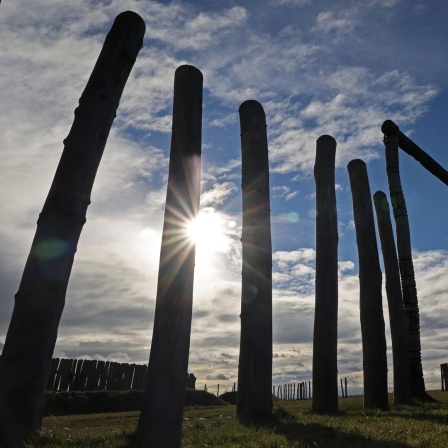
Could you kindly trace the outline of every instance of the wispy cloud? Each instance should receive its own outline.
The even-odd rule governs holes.
[[[335,32],[342,33],[351,33],[355,27],[356,23],[354,19],[348,11],[338,14],[334,13],[331,11],[324,11],[326,12],[321,12],[317,15],[315,28],[317,31],[321,31],[325,33]]]

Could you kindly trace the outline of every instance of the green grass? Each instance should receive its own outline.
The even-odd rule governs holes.
[[[311,448],[337,448],[341,447],[358,448],[368,447],[389,448],[446,448],[448,444],[448,393],[439,391],[430,393],[439,402],[429,403],[416,403],[410,406],[392,406],[389,412],[363,410],[361,397],[351,397],[340,399],[340,415],[334,416],[316,415],[310,412],[311,401],[277,401],[274,405],[273,417],[266,421],[243,425],[238,422],[235,415],[235,406],[207,407],[200,406],[186,407],[184,414],[183,435],[180,447],[227,447],[279,448],[284,447]],[[132,435],[138,420],[138,412],[122,412],[118,413],[49,417],[45,417],[42,433],[31,442],[30,447],[90,447],[127,448],[140,446]]]

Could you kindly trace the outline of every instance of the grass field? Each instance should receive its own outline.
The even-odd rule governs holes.
[[[448,448],[448,392],[435,391],[430,393],[438,402],[432,403],[416,403],[411,406],[392,406],[389,412],[363,410],[361,397],[351,397],[340,399],[340,415],[336,416],[315,415],[310,412],[311,401],[275,401],[272,420],[244,425],[237,422],[234,405],[214,407],[196,406],[185,408],[181,447],[242,447],[265,448],[296,447],[305,448],[337,448],[341,447],[360,448],[366,447],[391,448],[417,447],[422,448]],[[139,446],[132,435],[138,420],[138,412],[119,412],[116,413],[45,417],[42,433],[31,442],[30,447],[86,447],[130,448]]]

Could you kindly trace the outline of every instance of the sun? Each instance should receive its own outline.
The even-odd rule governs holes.
[[[232,240],[228,233],[235,226],[235,222],[225,220],[223,215],[212,208],[208,208],[200,211],[197,218],[187,223],[186,228],[186,233],[191,242],[196,244],[196,264],[210,263],[217,259],[218,254],[227,252],[230,248]]]

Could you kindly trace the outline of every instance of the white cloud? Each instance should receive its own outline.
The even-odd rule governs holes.
[[[298,190],[293,191],[292,192],[290,187],[286,186],[275,186],[270,189],[273,193],[273,197],[274,199],[278,199],[282,198],[286,201],[288,201],[296,197],[299,192]]]
[[[180,4],[171,4],[169,8],[164,8],[160,7],[159,10],[165,9],[163,16],[155,14],[150,19],[147,24],[149,38],[159,40],[173,47],[175,51],[185,49],[202,50],[213,45],[231,32],[233,28],[240,26],[245,23],[247,16],[247,11],[241,7],[236,7],[216,13],[207,13],[201,12],[195,16],[189,11],[187,7],[182,8]]]
[[[311,0],[270,0],[270,3],[274,6],[297,6],[301,7],[307,5],[311,3]]]
[[[337,14],[336,14],[331,11],[320,12],[316,18],[316,22],[315,29],[318,31],[322,31],[325,33],[335,32],[344,33],[350,33],[354,30],[356,23],[354,18],[348,9],[347,11]]]
[[[368,2],[368,6],[377,6],[388,8],[392,8],[397,4],[403,0],[371,0]]]
[[[206,190],[201,192],[201,197],[200,201],[202,207],[213,205],[223,204],[227,199],[237,191],[238,191],[238,187],[234,183],[230,182],[225,182],[220,184],[216,183],[210,188]]]
[[[312,174],[315,158],[315,142],[320,135],[327,134],[332,135],[337,141],[336,166],[345,166],[352,158],[362,158],[366,163],[379,157],[377,148],[381,141],[380,125],[386,117],[393,117],[398,122],[412,123],[424,113],[427,104],[436,94],[436,89],[432,86],[420,86],[415,84],[410,77],[395,70],[374,78],[366,69],[358,67],[338,69],[324,81],[329,89],[324,100],[315,99],[310,102],[296,115],[295,126],[281,119],[270,144],[270,157],[273,172],[286,173],[298,170]],[[283,108],[284,114],[291,114],[286,100]],[[388,86],[393,86],[393,90],[385,88],[386,82]]]

